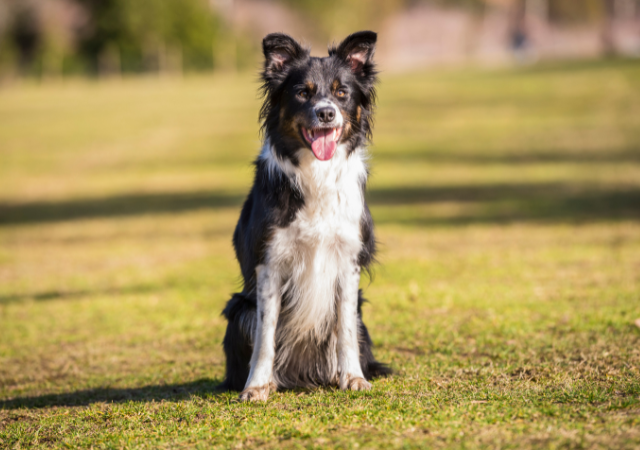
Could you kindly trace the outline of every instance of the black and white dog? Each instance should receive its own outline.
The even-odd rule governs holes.
[[[308,387],[337,384],[341,389],[368,390],[372,385],[366,380],[390,373],[390,369],[373,358],[371,340],[361,317],[362,296],[359,287],[361,268],[367,269],[372,262],[375,250],[372,219],[364,198],[368,172],[365,146],[371,133],[375,93],[376,71],[372,60],[377,36],[374,32],[364,31],[350,35],[336,48],[330,48],[328,57],[311,57],[309,51],[286,34],[270,34],[263,39],[264,65],[262,76],[265,99],[260,116],[263,122],[264,144],[256,163],[254,184],[242,210],[233,238],[233,242],[244,280],[243,292],[233,295],[223,312],[229,323],[223,343],[227,361],[224,388],[241,391],[240,400],[266,400],[270,392],[280,388]]]

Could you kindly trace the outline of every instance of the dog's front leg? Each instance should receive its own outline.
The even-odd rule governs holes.
[[[357,309],[360,274],[360,267],[356,262],[345,279],[341,284],[338,312],[338,361],[340,374],[339,385],[341,390],[370,390],[371,384],[365,380],[359,360],[358,330]]]
[[[238,398],[242,401],[266,401],[270,391],[277,389],[273,379],[273,368],[275,353],[275,335],[280,309],[280,280],[276,273],[267,266],[261,265],[256,268],[257,290],[257,322],[254,339],[249,376],[245,387]]]

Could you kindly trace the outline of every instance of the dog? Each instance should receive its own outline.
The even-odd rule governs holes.
[[[368,270],[373,261],[376,247],[372,218],[364,197],[368,172],[366,146],[371,136],[377,74],[373,59],[377,35],[369,30],[350,35],[338,45],[330,48],[327,57],[311,57],[310,52],[285,33],[268,34],[263,40],[264,68],[261,74],[264,102],[260,114],[264,142],[255,164],[254,183],[244,204],[233,237],[233,243],[243,278],[243,291],[233,295],[222,312],[228,323],[223,343],[226,359],[226,376],[222,388],[240,391],[240,401],[263,401],[278,388],[338,386],[343,390],[370,390],[369,379],[392,373],[388,366],[375,360],[369,334],[362,320],[361,308],[364,301],[359,285],[361,270]]]

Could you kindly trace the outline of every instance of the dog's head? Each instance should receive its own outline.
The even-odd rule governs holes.
[[[304,48],[288,35],[277,33],[266,36],[262,42],[265,59],[262,75],[265,100],[261,113],[264,131],[280,157],[289,159],[297,165],[296,153],[301,149],[309,149],[317,159],[325,161],[332,158],[339,144],[345,144],[348,154],[364,143],[370,135],[375,95],[376,72],[373,59],[377,34],[370,31],[362,31],[348,36],[340,45],[329,49],[329,56],[321,58],[310,56],[309,50]]]

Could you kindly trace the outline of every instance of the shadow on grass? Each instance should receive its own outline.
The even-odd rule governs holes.
[[[372,206],[392,205],[396,206],[452,202],[464,206],[472,203],[480,207],[465,215],[434,218],[433,223],[429,218],[421,219],[421,225],[440,224],[478,223],[513,221],[552,221],[556,222],[634,220],[640,219],[640,188],[634,186],[622,188],[572,183],[507,183],[501,184],[372,188],[366,197]],[[36,202],[17,204],[0,203],[0,226],[97,218],[110,218],[151,214],[175,214],[199,209],[208,210],[241,206],[245,195],[229,194],[214,191],[210,192],[147,194],[139,194],[106,198],[81,199],[58,202]],[[404,219],[389,217],[381,219],[387,222],[405,223]]]
[[[25,408],[66,407],[87,406],[97,403],[153,402],[166,401],[176,402],[194,397],[206,398],[215,395],[220,395],[226,391],[219,389],[222,380],[205,378],[188,383],[144,386],[137,388],[100,388],[76,391],[67,393],[20,397],[12,399],[0,401],[0,410],[8,410]]]
[[[220,192],[199,191],[195,192],[161,193],[121,195],[104,198],[93,198],[79,199],[57,202],[0,203],[0,226],[4,225],[61,221],[72,220],[115,217],[162,213],[178,213],[201,209],[214,209],[237,206],[241,205],[246,195],[237,195]]]
[[[38,301],[71,300],[98,295],[103,295],[108,296],[112,295],[135,294],[141,294],[157,292],[158,288],[154,286],[138,285],[122,288],[111,288],[91,290],[72,290],[68,291],[60,290],[52,290],[36,293],[15,294],[7,295],[0,295],[0,305],[15,302],[20,302],[28,300]]]
[[[379,189],[371,191],[369,196],[371,205],[385,206],[422,205],[432,203],[445,203],[454,204],[460,209],[458,213],[442,216],[422,212],[406,215],[400,213],[386,214],[380,210],[374,217],[376,223],[390,223],[427,226],[514,223],[530,222],[541,223],[569,223],[610,222],[630,220],[640,220],[640,188],[612,189],[593,189],[588,187],[557,183],[559,184],[533,184],[474,186],[459,186],[424,188],[399,188]]]
[[[406,148],[401,154],[388,148],[374,153],[374,168],[376,163],[404,163],[419,162],[437,164],[452,164],[493,165],[500,164],[521,166],[532,164],[577,164],[590,165],[606,163],[611,164],[635,164],[640,163],[640,150],[634,147],[624,149],[591,151],[587,154],[578,152],[572,153],[562,150],[533,151],[493,154],[489,153],[478,153],[462,154],[435,148],[426,152],[422,147]]]

